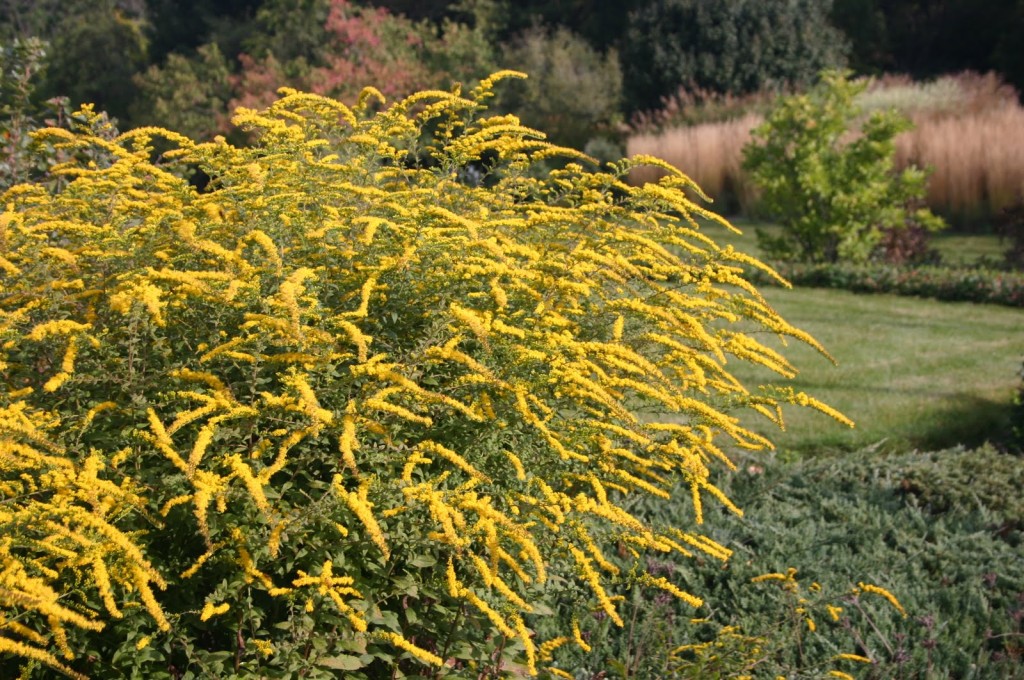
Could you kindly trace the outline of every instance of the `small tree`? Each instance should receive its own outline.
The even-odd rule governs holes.
[[[761,191],[764,209],[783,225],[781,237],[759,233],[760,246],[769,257],[810,261],[867,260],[876,250],[885,235],[919,225],[929,231],[940,229],[945,223],[919,204],[926,191],[927,173],[913,166],[896,172],[894,159],[896,135],[912,126],[909,120],[894,111],[878,111],[864,118],[855,98],[867,88],[867,81],[851,81],[843,71],[824,71],[819,83],[806,94],[785,97],[753,133],[754,139],[744,150],[744,166]]]

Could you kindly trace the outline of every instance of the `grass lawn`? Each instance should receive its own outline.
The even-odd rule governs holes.
[[[782,434],[767,422],[761,430],[778,444],[781,452],[804,453],[832,449],[853,450],[885,441],[883,447],[894,450],[942,448],[960,443],[972,445],[1000,436],[1006,427],[1011,397],[1020,380],[1018,372],[1024,359],[1024,312],[1012,308],[884,295],[861,295],[835,290],[766,288],[763,293],[786,319],[815,336],[837,359],[838,368],[809,348],[792,341],[784,351],[801,372],[789,384],[837,408],[858,424],[852,431],[808,409],[790,408],[786,411],[788,431]],[[738,249],[757,253],[751,223],[740,224],[745,233],[737,237],[713,226],[708,233],[718,240],[733,243]],[[774,378],[769,372],[745,365],[734,367],[735,374],[749,384]],[[988,254],[993,237],[962,237],[958,239],[981,239],[972,251]],[[961,243],[961,251],[972,252],[971,246]],[[772,346],[782,348],[772,337]]]
[[[834,448],[853,450],[885,440],[887,449],[939,448],[960,443],[974,445],[1004,433],[1013,391],[1019,383],[1018,373],[1024,354],[1024,314],[1019,309],[882,295],[858,295],[842,291],[810,289],[767,289],[764,294],[783,316],[821,341],[839,363],[837,368],[807,346],[791,342],[785,352],[802,372],[788,383],[839,409],[858,424],[852,431],[806,409],[789,408],[786,412],[789,428],[786,433],[771,432],[770,425],[764,430],[782,449],[803,452]],[[744,366],[734,370],[742,380],[768,379],[769,373]]]

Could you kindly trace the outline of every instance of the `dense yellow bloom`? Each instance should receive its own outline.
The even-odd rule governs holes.
[[[553,574],[585,581],[601,610],[621,626],[614,588],[640,582],[699,605],[699,598],[640,569],[645,553],[730,557],[729,549],[682,527],[654,527],[628,511],[640,497],[666,497],[678,482],[688,486],[699,524],[708,501],[741,512],[713,482],[712,462],[731,468],[730,450],[771,446],[738,416],[753,412],[781,425],[780,403],[795,403],[843,418],[806,395],[783,389],[751,390],[729,372],[736,359],[791,376],[794,367],[758,340],[765,330],[821,347],[780,318],[741,276],[743,266],[766,267],[702,235],[697,216],[726,224],[695,202],[701,193],[684,174],[653,158],[634,159],[597,172],[583,155],[551,145],[513,116],[485,114],[494,83],[523,75],[503,70],[468,93],[427,90],[390,106],[371,88],[353,106],[288,89],[265,111],[239,109],[234,120],[251,134],[252,145],[237,148],[222,137],[202,144],[150,127],[115,137],[53,130],[40,135],[75,155],[53,171],[74,180],[74,192],[14,187],[0,216],[0,369],[9,380],[0,412],[0,525],[19,528],[0,539],[1,617],[16,608],[26,622],[4,651],[62,670],[41,640],[66,655],[74,626],[95,632],[135,608],[189,640],[188,621],[165,614],[154,591],[167,585],[146,557],[163,540],[182,541],[175,603],[190,601],[216,639],[233,639],[249,612],[223,617],[226,593],[200,592],[199,570],[304,607],[318,623],[325,599],[352,625],[345,635],[368,634],[434,666],[446,661],[395,632],[379,632],[381,610],[412,553],[421,548],[443,562],[449,597],[482,613],[478,640],[499,633],[520,640],[529,673],[570,640],[589,651],[576,620],[571,634],[535,647],[528,623],[532,590]],[[252,664],[293,644],[270,623],[251,632]],[[669,178],[637,188],[624,181],[633,166],[645,161],[666,168]],[[216,178],[201,193],[178,175],[199,166]],[[465,182],[458,171],[485,161],[490,174],[485,187]],[[82,589],[82,612],[61,604],[65,581]],[[379,550],[388,571],[363,569],[368,549]],[[609,558],[614,548],[641,561],[624,570]],[[531,164],[556,156],[572,161],[544,173]],[[110,164],[79,162],[95,149],[109,155]],[[156,136],[173,145],[153,161]],[[422,165],[409,163],[411,150],[428,155]]]

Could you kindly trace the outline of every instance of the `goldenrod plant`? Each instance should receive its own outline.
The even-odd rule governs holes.
[[[667,497],[681,479],[700,523],[707,501],[741,512],[712,482],[714,465],[730,466],[729,450],[771,447],[747,422],[761,416],[782,425],[781,404],[810,406],[848,423],[830,408],[790,388],[741,384],[729,371],[734,362],[754,362],[789,377],[796,369],[759,339],[766,333],[817,343],[782,319],[741,275],[757,262],[702,235],[697,218],[726,222],[686,197],[693,182],[676,170],[658,182],[632,188],[622,180],[634,165],[660,161],[639,157],[597,170],[582,154],[553,146],[510,115],[487,114],[494,82],[521,74],[501,71],[470,91],[425,91],[389,105],[370,87],[355,106],[288,89],[265,111],[238,109],[234,120],[254,142],[239,148],[220,138],[204,144],[156,127],[131,130],[110,141],[87,132],[45,129],[35,135],[77,159],[53,170],[73,181],[55,192],[31,183],[14,186],[0,197],[0,556],[0,675],[94,677],[448,677],[559,674],[559,645],[583,645],[588,618],[565,622],[563,640],[536,639],[532,623],[554,601],[583,613],[596,608],[621,625],[616,591],[638,584],[702,608],[699,591],[643,571],[643,555],[673,553],[725,560],[730,552],[688,521],[656,526],[623,509],[634,497]],[[196,166],[212,179],[200,190],[181,177]],[[632,571],[617,567],[609,553],[636,560]]]

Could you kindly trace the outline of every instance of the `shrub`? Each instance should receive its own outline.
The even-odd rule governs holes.
[[[759,233],[759,243],[769,257],[817,262],[866,261],[874,252],[886,231],[898,231],[915,224],[934,231],[944,225],[925,208],[910,209],[926,192],[926,173],[912,167],[894,172],[895,136],[910,126],[908,120],[893,111],[874,112],[853,131],[861,110],[854,100],[866,87],[866,82],[850,82],[843,72],[824,72],[820,82],[806,94],[784,97],[762,125],[753,131],[754,141],[744,149],[744,166],[760,190],[764,208],[780,222],[784,232],[778,238]]]
[[[755,411],[776,422],[778,403],[799,403],[842,417],[804,394],[770,385],[750,392],[726,371],[726,359],[756,362],[788,376],[794,369],[753,335],[767,330],[816,343],[780,318],[739,274],[751,260],[702,236],[692,216],[714,217],[686,198],[680,174],[636,189],[621,182],[637,158],[602,174],[573,163],[544,175],[532,167],[553,154],[574,154],[540,140],[511,116],[487,116],[484,104],[501,73],[468,94],[426,91],[382,109],[378,91],[366,90],[356,106],[291,90],[264,112],[240,109],[234,121],[252,133],[254,145],[236,148],[222,138],[203,144],[157,128],[137,128],[111,141],[57,129],[36,133],[69,153],[98,146],[112,153],[112,162],[69,164],[59,171],[74,180],[54,196],[31,184],[7,190],[0,225],[0,486],[1,676],[63,673],[77,677],[370,677],[404,674],[499,676],[510,669],[531,674],[579,627],[564,620],[555,639],[535,639],[530,629],[554,604],[579,614],[595,607],[621,625],[615,590],[635,584],[700,607],[699,597],[642,569],[647,554],[727,556],[727,549],[698,532],[706,498],[737,510],[710,480],[712,461],[728,464],[725,447],[767,447],[738,417]],[[667,497],[679,482],[693,504],[697,522],[644,522],[624,508],[638,496]],[[212,179],[202,194],[174,172],[195,165]],[[459,171],[488,159],[483,185],[463,183]],[[151,154],[158,135],[177,146],[155,166]],[[636,559],[624,570],[605,557],[616,549]]]
[[[233,97],[229,63],[214,42],[199,47],[193,59],[172,52],[162,67],[154,66],[134,77],[140,95],[138,107],[132,118],[144,124],[160,123],[194,139],[209,139],[219,132],[228,129],[228,103]]]

